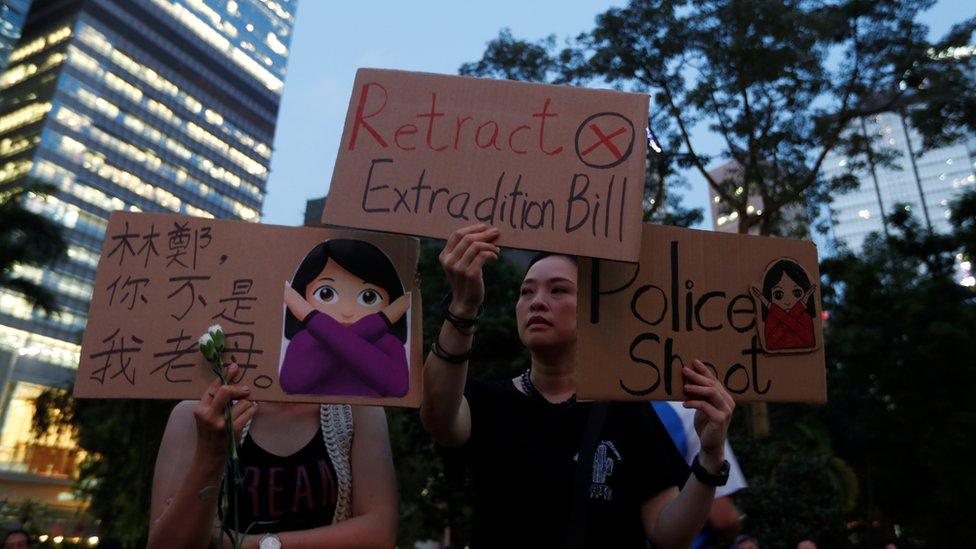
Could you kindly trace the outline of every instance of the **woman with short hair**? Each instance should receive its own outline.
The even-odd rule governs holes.
[[[688,547],[707,519],[716,488],[728,477],[723,445],[735,402],[711,372],[699,360],[682,370],[687,407],[696,409],[695,427],[703,444],[691,476],[660,421],[645,402],[584,403],[576,401],[577,271],[575,257],[542,253],[532,262],[524,278],[515,311],[519,337],[531,354],[531,368],[513,379],[483,382],[468,378],[468,360],[479,308],[484,298],[483,264],[498,257],[498,229],[481,224],[454,231],[439,258],[452,290],[443,325],[426,360],[421,415],[425,427],[440,445],[460,448],[474,470],[472,547],[646,547],[648,539],[656,547]]]

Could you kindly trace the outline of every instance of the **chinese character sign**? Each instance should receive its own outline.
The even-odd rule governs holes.
[[[226,337],[224,361],[239,364],[256,400],[370,403],[406,406],[420,405],[420,291],[415,287],[418,241],[402,236],[311,228],[294,228],[168,215],[116,212],[111,215],[101,258],[75,386],[76,397],[192,399],[200,396],[213,375],[198,346],[198,339],[211,326],[219,323]]]

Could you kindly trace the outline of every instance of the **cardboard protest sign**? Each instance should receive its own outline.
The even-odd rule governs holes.
[[[238,363],[255,400],[353,403],[419,407],[421,391],[421,295],[415,281],[419,247],[417,239],[393,235],[312,228],[295,228],[169,215],[116,212],[109,218],[74,389],[76,397],[198,399],[215,375],[199,349],[198,339],[212,326],[219,323],[226,337],[224,360]]]
[[[787,239],[730,234],[645,224],[640,260],[638,265],[587,259],[580,262],[580,292],[578,394],[582,400],[684,400],[681,367],[697,358],[710,366],[735,400],[825,402],[826,389],[817,251],[813,243]]]
[[[327,224],[442,238],[462,226],[484,221],[501,229],[500,245],[630,261],[638,259],[645,166],[648,96],[641,94],[388,70],[364,69],[358,70],[323,218]]]

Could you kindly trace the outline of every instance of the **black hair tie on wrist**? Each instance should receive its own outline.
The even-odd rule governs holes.
[[[459,317],[450,312],[450,304],[453,298],[453,293],[449,291],[444,297],[441,302],[441,307],[446,320],[456,329],[464,335],[471,335],[483,312],[483,305],[479,307],[474,318],[467,318]]]
[[[466,352],[461,354],[453,354],[449,353],[442,348],[437,340],[434,340],[431,345],[430,349],[433,354],[440,359],[446,362],[454,364],[458,364],[466,362],[469,358],[471,352],[470,349]]]

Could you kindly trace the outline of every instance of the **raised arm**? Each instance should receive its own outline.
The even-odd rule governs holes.
[[[438,443],[447,446],[460,446],[469,439],[471,431],[470,409],[463,394],[467,373],[468,360],[449,362],[430,352],[425,362],[423,399],[421,406],[421,417],[424,427]],[[442,266],[453,293],[453,298],[449,306],[450,313],[461,318],[474,318],[484,299],[483,266],[486,261],[498,258],[498,247],[493,244],[500,234],[499,230],[484,224],[478,224],[457,230],[451,235],[439,257]],[[472,333],[463,333],[445,319],[436,340],[437,344],[447,356],[464,357],[470,350],[473,339]]]
[[[754,297],[762,303],[767,309],[770,308],[770,304],[768,300],[763,296],[761,291],[754,286],[750,288],[750,290]]]
[[[249,387],[223,384],[216,378],[199,401],[185,401],[178,404],[171,413],[157,457],[152,490],[148,548],[203,548],[208,546],[214,532],[220,483],[223,477],[226,451],[226,435],[223,411],[225,405],[233,399],[238,399],[231,410],[235,430],[238,434],[257,409],[247,398]],[[228,370],[228,376],[233,379],[238,370],[233,364]]]
[[[642,515],[645,531],[655,547],[688,547],[707,521],[715,495],[715,487],[701,482],[691,474],[679,493],[673,488],[663,491],[643,504]],[[725,460],[724,450],[727,431],[735,404],[730,395],[708,367],[696,359],[691,366],[685,366],[682,371],[685,381],[684,388],[687,398],[683,406],[696,409],[694,423],[701,442],[699,457],[701,465],[711,474],[718,474]]]

